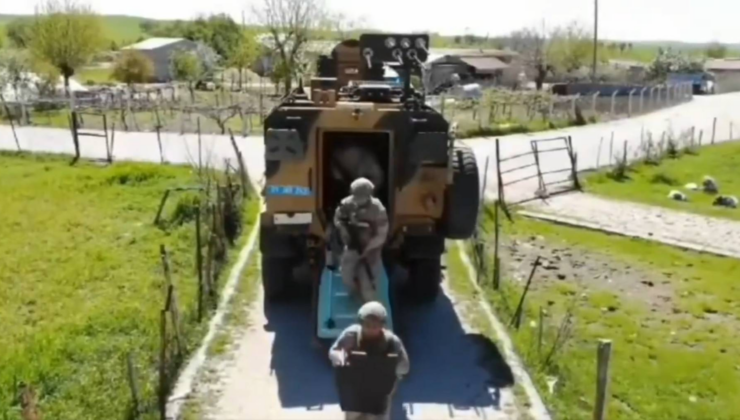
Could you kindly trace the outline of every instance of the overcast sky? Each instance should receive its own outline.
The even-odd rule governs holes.
[[[502,35],[523,26],[539,25],[554,26],[576,19],[589,26],[593,24],[593,0],[469,0],[437,1],[441,6],[430,6],[434,0],[324,0],[330,8],[365,20],[369,26],[385,30],[404,31],[433,31],[445,34],[459,34],[469,32],[481,35]],[[602,38],[624,40],[676,40],[694,42],[720,41],[730,43],[740,43],[740,0],[600,0],[600,32]],[[243,9],[249,19],[250,4],[261,4],[261,0],[87,0],[99,13],[132,15],[163,19],[188,19],[200,13],[212,13],[227,12],[239,20]],[[0,13],[33,14],[35,0],[0,0]]]

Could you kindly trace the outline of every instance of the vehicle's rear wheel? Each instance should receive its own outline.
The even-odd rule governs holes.
[[[449,186],[445,201],[443,218],[445,237],[449,239],[457,240],[470,238],[476,229],[478,213],[480,202],[480,186],[479,173],[476,158],[472,150],[466,146],[456,146],[452,160],[453,178],[453,184]]]
[[[416,259],[411,261],[408,265],[409,275],[408,281],[405,287],[405,296],[413,301],[421,303],[433,302],[439,293],[442,279],[440,257],[434,258]]]
[[[291,258],[270,257],[262,254],[262,282],[266,301],[277,301],[287,296],[288,286],[292,279],[293,268],[294,264]]]

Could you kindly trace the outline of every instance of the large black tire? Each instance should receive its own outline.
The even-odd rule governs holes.
[[[270,257],[262,254],[262,281],[265,298],[266,301],[276,301],[286,297],[289,286],[292,280],[293,264],[292,259],[286,258],[280,258]]]
[[[404,292],[405,297],[414,302],[423,303],[433,302],[437,297],[440,291],[442,275],[441,274],[441,265],[440,258],[417,259],[410,261],[408,265],[409,273],[409,277]]]
[[[455,147],[452,163],[453,175],[453,184],[448,187],[445,203],[443,221],[443,230],[447,239],[458,240],[470,238],[476,229],[480,199],[480,184],[478,166],[474,153],[469,147],[460,145]]]

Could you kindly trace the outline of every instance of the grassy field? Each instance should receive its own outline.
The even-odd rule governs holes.
[[[614,342],[609,419],[649,419],[653,420],[734,419],[740,418],[737,396],[740,391],[740,337],[736,332],[740,324],[740,287],[734,279],[740,278],[740,261],[682,251],[650,242],[612,236],[517,218],[515,224],[504,224],[506,245],[531,250],[532,255],[549,251],[558,252],[557,257],[547,256],[546,269],[540,268],[526,301],[521,330],[510,329],[518,351],[525,361],[543,397],[559,419],[591,419],[595,392],[596,343],[599,338],[610,338]],[[520,257],[505,258],[504,292],[495,292],[488,286],[488,297],[504,321],[508,323],[519,300],[530,267],[520,273],[507,267]],[[543,363],[552,348],[568,308],[572,308],[572,334],[549,364]],[[573,274],[555,278],[550,270],[556,264],[561,266],[585,267]],[[541,307],[545,313],[542,351],[539,346],[538,321]],[[548,390],[547,381],[557,378],[552,395]],[[485,225],[492,231],[491,220],[487,219]]]
[[[683,187],[688,183],[696,183],[700,185],[704,176],[711,176],[715,178],[722,194],[740,196],[740,143],[733,142],[698,148],[698,155],[684,154],[679,159],[663,159],[659,165],[640,164],[633,167],[629,173],[629,179],[622,181],[615,181],[607,171],[594,174],[586,178],[586,188],[590,192],[616,199],[632,201],[711,216],[740,220],[740,209],[729,209],[712,205],[715,196],[698,191],[694,192]],[[667,194],[674,189],[683,191],[689,198],[689,202],[681,202],[668,199]]]
[[[32,385],[38,391],[41,413],[48,419],[125,419],[131,408],[124,358],[128,351],[132,353],[138,372],[138,380],[147,410],[146,418],[154,418],[156,364],[159,339],[159,314],[164,302],[163,279],[158,247],[163,243],[169,250],[182,320],[186,351],[194,350],[206,324],[195,320],[196,292],[193,223],[171,224],[165,231],[151,224],[163,191],[168,187],[192,185],[195,181],[190,168],[124,163],[106,167],[80,162],[74,167],[69,166],[67,158],[47,156],[20,156],[0,153],[0,205],[4,219],[0,227],[0,302],[0,316],[5,327],[0,342],[0,419],[20,419],[18,392],[21,383]],[[245,211],[245,223],[251,223],[258,209],[256,203],[250,203]],[[165,216],[171,220],[179,203],[175,200],[165,208]]]
[[[77,71],[73,78],[77,80],[80,83],[86,85],[91,85],[102,84],[111,82],[115,82],[112,78],[112,68],[84,68],[78,71]]]

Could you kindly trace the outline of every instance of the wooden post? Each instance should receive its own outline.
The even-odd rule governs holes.
[[[541,357],[542,351],[543,336],[544,328],[544,313],[545,311],[543,307],[540,307],[539,311],[538,332],[538,357],[542,358]]]
[[[196,226],[196,260],[198,276],[198,290],[197,300],[198,322],[202,321],[203,309],[203,262],[202,253],[201,230],[201,216],[200,205],[196,209],[196,218],[195,222]]]
[[[74,145],[75,149],[75,156],[72,162],[72,164],[76,163],[80,158],[80,149],[78,133],[78,122],[77,115],[75,111],[71,111],[71,122],[70,120]]]
[[[134,409],[134,419],[139,419],[141,414],[141,402],[140,394],[138,386],[136,379],[136,372],[131,353],[128,353],[126,357],[127,373],[128,381],[132,396],[132,400]]]
[[[197,120],[197,124],[198,146],[198,172],[200,176],[202,169],[202,147],[201,132],[201,128],[200,117],[198,117]]]
[[[611,166],[612,165],[613,155],[614,134],[614,132],[612,130],[610,143],[609,150],[609,166]]]
[[[712,144],[716,143],[715,142],[716,134],[717,118],[715,117],[713,120],[712,136],[711,143]]]
[[[104,113],[102,116],[105,144],[106,148],[107,160],[109,164],[112,163],[112,154],[110,148],[108,132],[107,121],[107,117]]]
[[[159,382],[158,391],[160,416],[160,420],[166,420],[167,387],[167,334],[167,311],[163,309],[160,313],[160,343],[159,366]]]
[[[154,220],[154,224],[156,225],[159,223],[163,209],[165,205],[171,191],[172,190],[168,189],[164,193]]]
[[[526,296],[530,288],[533,278],[540,261],[541,257],[538,255],[533,265],[533,266],[521,297],[516,309],[514,316],[510,324],[513,324],[517,330],[520,328],[522,318],[523,308]]]
[[[495,231],[494,254],[494,263],[493,282],[494,290],[499,290],[500,286],[500,260],[499,253],[500,231],[500,223],[499,210],[500,202],[498,199],[495,203],[494,212]]]
[[[249,181],[245,163],[244,164],[243,156],[239,149],[234,137],[231,129],[229,129],[230,140],[236,156],[238,165],[239,165],[239,170],[242,183],[242,193],[244,198],[247,198],[248,194],[247,192],[249,187]]]
[[[10,123],[12,132],[13,134],[16,145],[19,152],[22,151],[17,135],[14,123],[13,118],[7,105],[3,96],[3,95],[0,94],[0,101],[2,101],[4,109]]]
[[[161,139],[161,121],[158,112],[158,111],[155,107],[155,112],[156,124],[155,128],[157,136],[158,148],[159,146],[160,162],[164,164],[164,160],[163,149]]]
[[[597,358],[597,389],[593,420],[606,420],[608,400],[609,377],[610,375],[609,371],[612,348],[612,344],[611,340],[602,340],[598,341]]]
[[[111,132],[110,143],[111,163],[114,156],[115,135],[115,121],[111,121]]]
[[[169,258],[167,251],[164,245],[160,245],[160,253],[167,290],[166,297],[167,295],[166,306],[167,309],[170,313],[172,318],[173,328],[177,345],[178,355],[183,355],[183,344],[181,340],[182,335],[181,333],[180,316],[174,286],[172,282]]]

